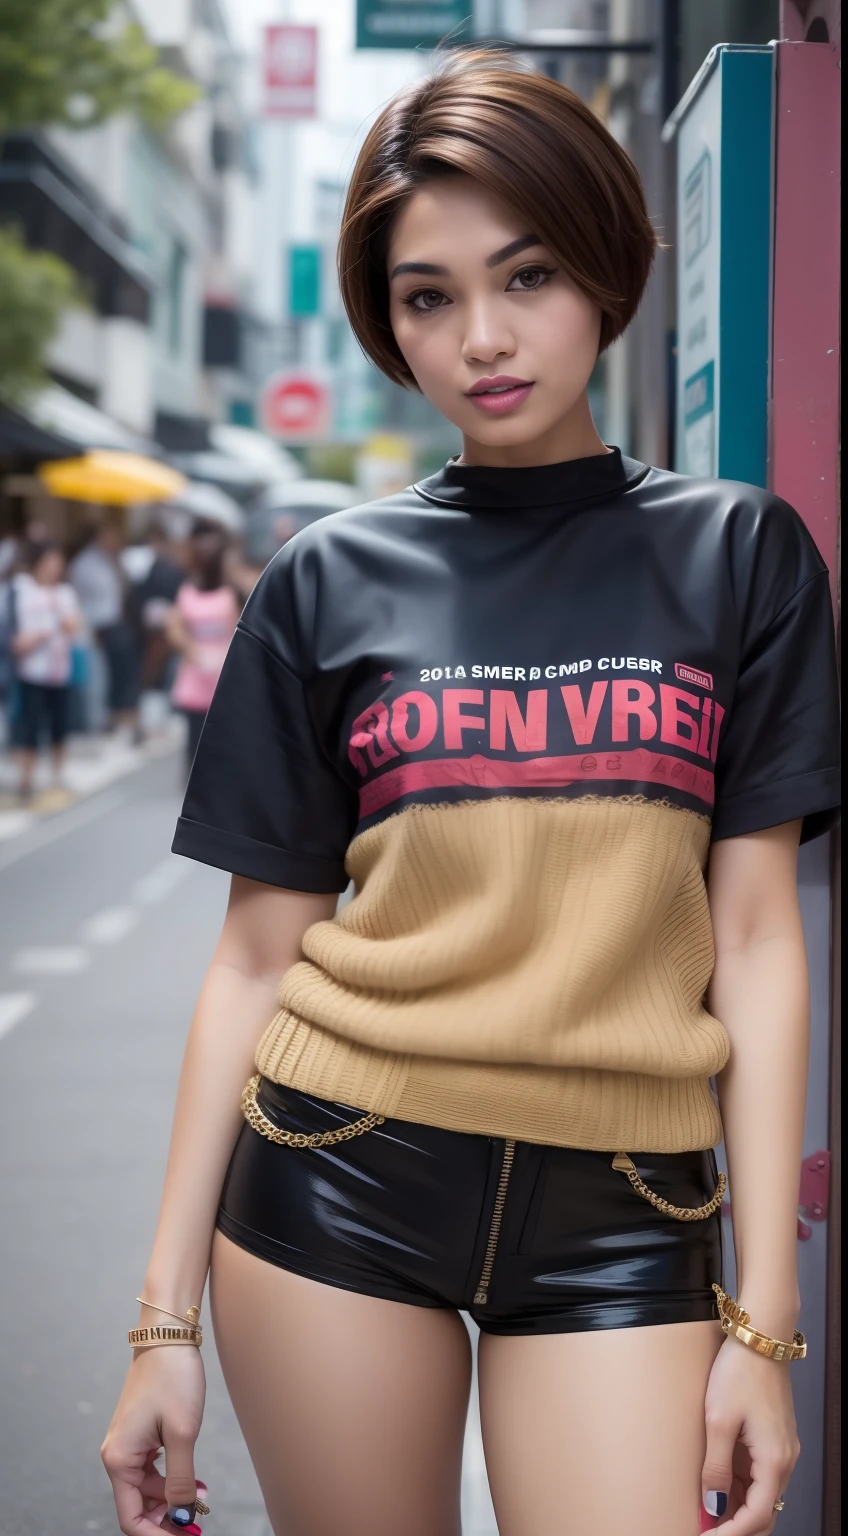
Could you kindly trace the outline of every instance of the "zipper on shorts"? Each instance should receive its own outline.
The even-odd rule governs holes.
[[[516,1145],[515,1140],[505,1140],[503,1158],[493,1209],[483,1265],[473,1300],[473,1306],[483,1306],[487,1304],[489,1287],[501,1229],[504,1209]]]

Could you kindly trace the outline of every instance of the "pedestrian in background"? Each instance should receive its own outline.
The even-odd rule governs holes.
[[[56,545],[44,542],[30,544],[22,554],[24,569],[11,579],[11,597],[14,625],[11,642],[15,679],[12,727],[12,738],[19,751],[20,776],[19,791],[22,802],[32,797],[39,744],[45,736],[50,742],[55,808],[68,797],[61,783],[69,724],[74,637],[82,631],[82,614],[74,589],[65,578],[64,556]]]
[[[186,577],[185,562],[178,559],[178,551],[166,528],[156,521],[148,528],[144,543],[126,548],[121,562],[129,581],[127,612],[133,628],[139,659],[140,704],[138,717],[144,734],[161,728],[169,712],[169,694],[177,663],[168,633],[169,617],[180,588]]]
[[[225,566],[230,543],[227,535],[217,524],[201,520],[195,526],[189,540],[189,578],[180,587],[166,623],[167,633],[180,658],[171,696],[174,707],[184,714],[187,722],[187,769],[191,767],[202,729],[240,612],[240,606],[226,578]]]
[[[127,581],[119,560],[123,541],[120,529],[110,520],[99,527],[71,562],[70,575],[88,625],[104,661],[107,680],[106,698],[109,729],[126,726],[135,735],[138,729],[137,711],[139,688],[140,656],[134,630],[127,616]]]

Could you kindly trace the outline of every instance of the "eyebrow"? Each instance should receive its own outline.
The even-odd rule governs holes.
[[[488,257],[485,262],[486,268],[494,268],[526,249],[536,246],[542,243],[535,234],[528,234],[512,241]]]
[[[408,261],[399,263],[392,271],[390,275],[391,279],[403,275],[412,273],[430,276],[449,276],[449,271],[445,266],[424,262]]]
[[[497,267],[522,251],[542,243],[535,234],[529,234],[515,239],[486,258],[485,265],[490,269]],[[397,264],[390,274],[390,280],[403,275],[410,274],[445,277],[450,275],[448,268],[437,264],[414,261],[408,261]]]

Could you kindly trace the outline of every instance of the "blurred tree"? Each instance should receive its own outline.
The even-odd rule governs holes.
[[[0,133],[37,124],[62,123],[72,127],[86,127],[120,111],[136,112],[150,127],[160,128],[197,98],[196,87],[160,65],[157,52],[148,42],[138,24],[117,25],[114,0],[0,0]]]
[[[46,348],[58,328],[63,313],[69,305],[85,303],[85,299],[74,273],[66,263],[52,254],[29,251],[16,229],[0,226],[0,399],[11,405],[21,404],[30,392],[49,382],[43,361]]]

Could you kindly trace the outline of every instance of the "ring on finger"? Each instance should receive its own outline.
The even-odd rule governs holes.
[[[781,1496],[773,1505],[773,1510],[776,1512],[782,1512],[785,1507],[785,1501]]]

